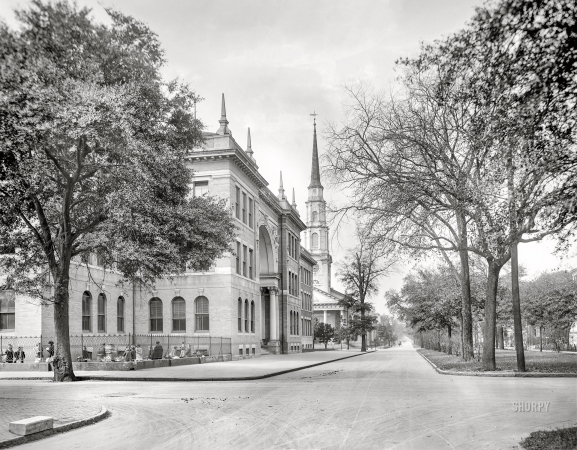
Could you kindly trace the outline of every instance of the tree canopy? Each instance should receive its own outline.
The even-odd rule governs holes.
[[[166,61],[158,38],[145,24],[112,9],[106,9],[111,25],[96,23],[88,9],[63,1],[46,3],[34,0],[30,8],[16,11],[20,26],[16,29],[0,24],[0,202],[0,245],[18,250],[13,256],[1,261],[8,274],[6,285],[12,289],[54,302],[57,339],[55,378],[73,379],[68,340],[68,303],[71,260],[77,256],[78,263],[90,253],[98,252],[105,266],[114,269],[126,279],[148,281],[181,271],[185,266],[207,270],[227,250],[234,234],[234,226],[224,202],[210,197],[192,197],[189,188],[192,172],[186,161],[186,153],[202,142],[202,124],[192,115],[192,105],[200,98],[184,83],[162,80],[161,69]]]

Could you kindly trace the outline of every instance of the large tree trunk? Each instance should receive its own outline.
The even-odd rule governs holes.
[[[466,361],[474,358],[473,341],[472,316],[471,304],[470,277],[468,251],[466,248],[468,244],[467,239],[467,230],[465,218],[463,212],[457,212],[457,220],[459,236],[459,253],[461,269],[460,276],[461,276],[462,320],[462,339],[463,345],[462,358]]]
[[[498,325],[497,330],[497,348],[500,349],[504,349],[504,332],[503,327],[502,325]]]
[[[512,292],[512,304],[514,328],[515,344],[517,364],[517,370],[520,372],[525,372],[525,363],[522,328],[519,287],[518,264],[518,244],[514,242],[511,246],[511,270]]]
[[[68,270],[64,268],[55,283],[54,314],[55,336],[56,339],[54,360],[52,364],[54,373],[54,381],[75,381],[76,379],[73,370],[71,353],[70,348],[69,325],[69,281]]]
[[[448,325],[448,346],[447,353],[450,355],[452,355],[452,344],[451,340],[452,334],[452,330],[451,325]]]
[[[363,330],[362,328],[361,341],[361,352],[365,352],[367,351],[366,346],[366,333],[364,329]],[[364,328],[365,324],[365,315],[364,302],[364,298],[361,298],[361,323],[363,324],[363,328]]]
[[[483,334],[483,345],[482,364],[483,370],[488,370],[492,371],[496,369],[495,352],[495,348],[496,310],[496,302],[499,274],[501,267],[496,265],[493,261],[489,261],[486,290],[485,308],[485,316]]]
[[[542,337],[543,333],[543,326],[541,325],[539,326],[540,336],[540,352],[542,352],[543,346],[543,341]]]

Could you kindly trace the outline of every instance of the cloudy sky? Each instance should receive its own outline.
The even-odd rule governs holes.
[[[322,131],[328,122],[339,122],[342,115],[343,85],[363,81],[385,89],[395,81],[395,61],[400,57],[416,55],[421,41],[429,42],[461,29],[482,0],[254,0],[232,1],[208,0],[77,0],[78,5],[91,7],[97,20],[107,20],[103,6],[112,6],[147,23],[158,35],[165,49],[168,62],[164,72],[167,78],[179,78],[189,83],[205,100],[198,105],[198,116],[212,132],[218,128],[221,93],[225,94],[229,125],[237,142],[245,146],[247,127],[251,128],[253,154],[273,193],[278,190],[279,170],[283,172],[284,186],[288,193],[294,187],[298,206],[303,215],[309,181],[312,143],[312,111],[318,112],[320,153],[324,145]],[[567,264],[551,254],[552,244],[533,244],[520,247],[521,262],[533,273]],[[353,243],[345,230],[338,238],[332,240],[333,260],[338,261]],[[12,9],[29,4],[23,0],[1,0],[0,16],[9,23],[14,23]],[[403,266],[396,274],[384,280],[382,290],[400,288],[403,276],[411,266]],[[341,193],[326,189],[328,202],[338,202]],[[379,311],[384,311],[384,301],[381,294],[374,301]]]

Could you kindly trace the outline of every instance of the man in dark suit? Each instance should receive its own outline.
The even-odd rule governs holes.
[[[156,344],[153,351],[152,359],[162,359],[163,357],[163,347],[161,346],[159,341],[156,341]]]

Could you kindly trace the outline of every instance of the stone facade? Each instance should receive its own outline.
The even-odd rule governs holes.
[[[233,247],[235,252],[218,260],[208,272],[188,272],[169,279],[157,280],[152,291],[137,285],[120,285],[118,274],[98,266],[96,256],[91,256],[86,264],[75,261],[70,289],[70,333],[88,335],[111,334],[146,334],[151,333],[194,336],[231,337],[233,355],[300,352],[312,346],[312,270],[317,261],[301,245],[301,235],[306,229],[293,200],[288,202],[281,180],[278,194],[273,194],[260,172],[253,154],[249,130],[246,150],[238,144],[228,126],[223,94],[220,126],[217,131],[204,133],[205,143],[188,153],[187,162],[194,171],[191,187],[194,195],[210,195],[225,199],[230,206],[238,231]],[[17,296],[15,304],[15,329],[0,329],[0,335],[54,336],[53,309],[30,299]]]

